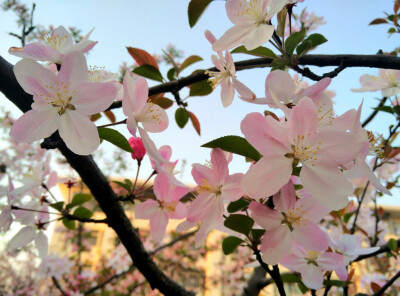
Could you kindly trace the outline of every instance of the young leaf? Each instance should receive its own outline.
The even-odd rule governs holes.
[[[145,65],[149,65],[154,67],[157,69],[159,69],[156,61],[154,58],[154,57],[144,50],[137,48],[131,47],[127,47],[128,52],[135,60],[139,66]]]
[[[293,53],[295,49],[301,42],[305,37],[306,32],[304,28],[303,30],[294,33],[287,38],[285,42],[285,47],[286,51],[290,54],[294,54]]]
[[[192,123],[192,124],[199,136],[201,135],[201,132],[200,123],[196,116],[191,112],[189,111],[187,111],[190,119]]]
[[[387,244],[389,248],[391,251],[395,251],[397,249],[398,245],[397,241],[394,239],[390,239]]]
[[[348,286],[349,285],[345,282],[338,280],[324,280],[323,283],[325,286],[329,286],[344,287]]]
[[[71,202],[71,203],[66,206],[66,209],[70,209],[78,205],[80,205],[89,201],[92,197],[90,194],[78,193],[76,194],[75,194]]]
[[[237,237],[231,236],[229,236],[225,238],[222,243],[222,248],[225,255],[228,255],[234,252],[237,247],[242,243],[244,242],[243,240]]]
[[[186,109],[184,108],[178,108],[175,113],[175,119],[179,127],[182,128],[185,126],[189,119],[189,115]]]
[[[282,274],[281,276],[282,282],[287,283],[301,283],[301,279],[297,276],[292,274]]]
[[[297,285],[302,294],[306,294],[309,290],[310,289],[306,287],[302,282],[298,282]]]
[[[315,34],[312,34],[305,39],[305,41],[310,41],[312,42],[312,46],[315,47],[327,42],[328,40],[322,35],[317,33],[313,33]]]
[[[73,220],[69,220],[65,218],[64,219],[63,217],[62,222],[66,228],[70,230],[74,230],[75,228],[75,221]]]
[[[99,136],[102,139],[107,141],[124,150],[128,152],[133,153],[134,152],[129,144],[128,140],[120,133],[117,131],[113,129],[107,128],[98,128]]]
[[[168,70],[167,74],[167,78],[171,81],[175,80],[176,79],[175,76],[176,71],[175,68],[172,68]]]
[[[192,96],[204,96],[209,94],[214,90],[208,81],[209,80],[205,80],[198,82],[191,85],[189,95]]]
[[[212,0],[192,0],[189,2],[188,11],[188,16],[189,24],[191,28],[195,25],[202,14],[206,8]]]
[[[239,200],[229,203],[228,208],[227,206],[227,211],[230,213],[232,213],[240,211],[248,207],[248,206],[250,202],[247,200],[243,198],[240,198]]]
[[[212,148],[220,148],[225,151],[244,156],[253,160],[257,161],[261,158],[261,154],[252,146],[248,142],[246,139],[238,136],[225,136],[202,145],[201,147]]]
[[[163,82],[163,78],[159,70],[153,66],[149,65],[141,65],[143,66],[136,67],[132,72],[139,75],[156,81]]]
[[[204,60],[199,56],[195,55],[191,55],[193,56],[190,56],[183,61],[179,68],[179,72],[180,72],[189,66],[199,61],[200,61]]]
[[[61,212],[63,208],[64,204],[65,203],[61,201],[59,202],[53,203],[49,205],[51,207]]]
[[[79,207],[74,210],[73,215],[74,216],[81,218],[87,218],[87,219],[91,218],[93,214],[92,211],[89,210],[83,207]]]
[[[261,47],[256,48],[253,50],[248,50],[242,45],[232,50],[231,53],[243,53],[256,56],[263,57],[268,57],[275,58],[277,57],[275,53],[271,50],[265,47],[259,46]]]
[[[373,108],[375,110],[385,112],[392,114],[394,113],[394,111],[392,107],[388,106],[382,106]]]
[[[159,97],[153,100],[152,99],[152,103],[159,105],[161,108],[166,109],[167,109],[173,105],[174,101],[165,97]]]
[[[228,228],[237,232],[247,235],[251,230],[254,224],[254,220],[248,216],[244,215],[237,214],[233,214],[226,218],[225,222],[224,220],[224,225]]]
[[[387,23],[389,22],[385,19],[381,18],[377,18],[375,19],[368,24],[370,25],[374,25]]]
[[[99,119],[100,117],[101,119],[101,114],[99,113],[95,113],[97,114],[94,114],[90,116],[90,120],[93,122]]]
[[[253,243],[254,242],[256,242],[260,241],[261,237],[264,235],[265,231],[266,230],[260,229],[252,229],[250,233],[252,238]]]
[[[296,51],[296,52],[299,57],[304,55],[305,54],[311,49],[312,49],[313,45],[312,46],[312,41],[308,40],[304,40],[301,44],[297,46]]]
[[[110,110],[106,110],[108,111],[104,111],[104,113],[106,116],[111,122],[111,123],[115,123],[116,121],[116,119],[114,113]]]
[[[131,189],[129,185],[119,181],[111,181],[114,183],[122,187],[128,191],[129,193],[131,190]]]

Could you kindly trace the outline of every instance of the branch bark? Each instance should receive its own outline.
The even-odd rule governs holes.
[[[49,139],[51,143],[56,143],[57,147],[69,163],[77,172],[80,176],[82,180],[88,187],[107,217],[108,224],[116,233],[127,250],[135,265],[148,281],[153,289],[157,288],[162,293],[168,295],[195,295],[186,290],[163,273],[156,265],[149,254],[145,250],[140,238],[139,233],[134,229],[123,208],[120,204],[114,201],[117,197],[106,179],[91,156],[84,156],[76,155],[68,149],[57,133],[54,133]],[[13,66],[0,56],[0,91],[12,102],[20,109],[24,112],[28,111],[33,101],[32,96],[25,93],[16,80],[13,70]]]

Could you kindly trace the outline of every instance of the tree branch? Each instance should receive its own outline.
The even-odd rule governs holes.
[[[63,217],[69,220],[75,220],[84,223],[103,223],[108,224],[108,222],[107,218],[103,219],[95,219],[79,217],[70,214],[67,214],[63,215]]]
[[[357,262],[365,259],[370,258],[375,256],[386,252],[390,252],[391,251],[388,245],[389,244],[385,244],[380,247],[380,249],[372,253],[358,256],[357,258],[352,261],[353,262]],[[398,239],[397,242],[398,245],[400,245],[400,239]]]
[[[385,295],[384,294],[384,293],[399,277],[400,279],[400,271],[398,271],[389,281],[376,292],[372,295],[375,296]]]
[[[319,80],[325,77],[335,77],[340,72],[346,68],[355,67],[364,67],[390,69],[400,69],[400,57],[381,55],[349,55],[343,54],[341,55],[306,55],[298,59],[298,65],[306,65],[322,67],[331,66],[337,66],[338,68],[333,71],[325,73],[321,76],[314,77],[314,79]],[[177,80],[172,81],[160,84],[149,88],[149,96],[167,92],[176,92],[187,86],[200,81],[206,80],[210,77],[203,72],[207,70],[212,71],[219,71],[214,67],[202,71],[198,71],[190,75]],[[235,63],[236,71],[241,71],[247,69],[270,67],[270,65],[273,60],[272,58],[257,58],[236,62]],[[118,101],[113,103],[109,108],[110,109],[120,108],[122,106],[122,102]],[[308,74],[301,73],[305,76]],[[302,70],[307,72],[307,70],[303,69]]]
[[[56,287],[60,292],[63,296],[68,296],[68,295],[63,289],[57,279],[58,278],[56,278],[53,276],[51,277],[53,282]]]
[[[163,294],[172,295],[195,295],[189,292],[177,283],[165,275],[156,265],[149,254],[145,250],[137,230],[133,227],[122,206],[114,201],[117,197],[107,180],[101,172],[91,156],[85,156],[77,155],[70,151],[59,137],[58,133],[54,133],[50,138],[51,143],[57,143],[57,147],[80,176],[82,180],[87,186],[97,201],[102,210],[106,214],[109,226],[114,229],[138,269],[149,282],[152,289],[158,288]],[[12,70],[13,66],[0,56],[0,91],[12,102],[24,112],[28,111],[33,101],[32,96],[25,93],[19,85]]]

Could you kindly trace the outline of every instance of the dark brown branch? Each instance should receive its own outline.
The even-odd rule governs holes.
[[[187,238],[188,238],[193,235],[199,230],[197,228],[196,230],[189,232],[177,237],[169,242],[163,245],[162,245],[150,252],[149,253],[150,255],[154,255],[160,251],[168,247],[172,246],[176,243]]]
[[[68,296],[68,295],[63,289],[57,279],[53,276],[52,279],[53,282],[56,287],[60,292],[63,296]]]
[[[133,227],[122,206],[114,201],[117,197],[115,193],[91,156],[84,156],[76,155],[67,148],[56,132],[48,139],[52,143],[57,143],[57,147],[61,152],[69,163],[77,172],[90,190],[92,194],[107,217],[109,226],[114,230],[127,250],[135,265],[149,282],[150,286],[154,289],[158,289],[161,293],[169,295],[194,295],[165,275],[156,265],[149,254],[145,250],[137,230]],[[33,101],[32,97],[24,92],[17,82],[14,74],[12,70],[13,66],[0,56],[0,91],[12,102],[24,112],[28,111]]]
[[[365,259],[370,258],[383,253],[389,252],[391,251],[388,245],[387,244],[380,246],[379,250],[376,251],[372,253],[358,256],[357,258],[352,261],[353,262],[357,262]],[[398,245],[400,245],[400,239],[398,239],[397,242]]]
[[[372,121],[379,111],[380,110],[374,110],[367,119],[366,118],[362,124],[363,129],[368,123]],[[376,108],[382,107],[385,103],[387,99],[387,97],[383,97],[380,101],[380,102],[377,106]]]
[[[333,71],[324,74],[320,76],[315,76],[316,81],[326,77],[335,77],[340,72],[346,68],[353,67],[365,67],[391,69],[400,69],[400,57],[381,55],[349,55],[343,54],[341,55],[306,55],[298,59],[298,65],[308,65],[321,67],[332,66],[337,66],[338,68]],[[205,70],[196,72],[193,74],[183,78],[176,80],[160,84],[153,87],[149,88],[149,96],[167,92],[177,92],[187,86],[200,81],[208,79],[208,75],[204,74]],[[258,58],[235,62],[236,71],[241,71],[247,69],[269,67],[273,59],[269,58]],[[112,104],[109,109],[121,108],[122,102],[119,101]],[[301,74],[305,76],[310,75],[311,71],[309,69],[305,68]],[[217,71],[217,68],[209,68],[208,71]]]
[[[376,292],[372,295],[375,296],[379,296],[384,295],[384,293],[399,277],[400,279],[400,271],[398,271],[389,281]]]
[[[69,220],[75,220],[84,223],[103,223],[108,224],[108,222],[107,218],[103,219],[95,219],[79,217],[70,214],[67,214],[63,215],[63,217]]]

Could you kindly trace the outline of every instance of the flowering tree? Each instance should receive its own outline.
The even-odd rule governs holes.
[[[90,40],[91,32],[81,37],[75,28],[72,35],[61,25],[35,40],[31,12],[16,1],[4,1],[3,8],[18,11],[23,33],[14,35],[22,42],[22,47],[11,47],[9,53],[22,59],[13,66],[0,56],[0,91],[24,113],[16,121],[6,114],[2,119],[4,129],[10,129],[1,165],[3,205],[0,217],[0,230],[7,233],[14,222],[23,226],[8,242],[7,251],[13,252],[33,243],[42,262],[36,273],[53,279],[50,286],[43,286],[40,293],[58,293],[62,295],[88,295],[100,289],[104,295],[134,293],[146,280],[152,290],[168,295],[194,295],[193,291],[179,282],[184,278],[172,268],[178,249],[202,248],[209,233],[215,228],[228,233],[222,240],[222,250],[227,255],[240,251],[233,260],[238,266],[254,260],[258,266],[248,281],[234,273],[245,295],[257,295],[260,290],[273,282],[280,295],[286,295],[284,282],[296,283],[302,293],[340,294],[359,293],[354,283],[357,262],[375,258],[375,278],[365,279],[367,289],[375,295],[398,292],[396,281],[400,276],[396,269],[399,240],[385,240],[386,225],[382,220],[383,213],[377,202],[378,195],[392,195],[391,189],[398,187],[398,157],[400,150],[394,143],[399,127],[400,62],[397,48],[388,54],[364,55],[312,55],[311,51],[328,40],[323,35],[313,32],[324,20],[306,11],[295,14],[297,0],[226,0],[226,13],[233,25],[219,39],[206,30],[205,37],[216,54],[212,56],[214,67],[182,77],[182,71],[203,58],[192,55],[179,64],[180,53],[172,47],[164,55],[164,61],[171,66],[164,79],[158,64],[161,60],[138,48],[127,47],[136,64],[133,68],[124,65],[121,75],[87,67],[86,55],[98,42]],[[192,175],[197,187],[191,189],[177,179],[174,172],[177,161],[171,161],[171,147],[153,142],[151,134],[163,132],[170,123],[165,109],[177,104],[175,120],[181,128],[190,120],[200,134],[200,122],[179,94],[188,86],[192,96],[209,94],[220,86],[222,106],[229,107],[235,97],[251,104],[258,104],[261,112],[248,113],[240,122],[242,136],[224,136],[202,145],[212,149],[209,162],[192,164]],[[82,223],[102,223],[113,229],[121,244],[99,274],[85,274],[78,262],[74,271],[68,257],[59,259],[48,253],[48,241],[44,231],[53,221],[61,221],[70,232]],[[354,92],[381,91],[382,97],[370,116],[361,123],[362,105],[338,115],[334,111],[331,92],[327,90],[332,80],[348,67],[379,67],[379,76],[365,75],[360,77],[361,87]],[[102,140],[110,142],[137,161],[137,173],[134,181],[115,182],[120,188],[112,187],[91,154],[98,149]],[[51,191],[58,181],[48,150],[61,152],[64,160],[90,190],[90,194],[78,193],[64,201],[58,200]],[[236,77],[236,72],[269,66],[271,70],[265,78],[265,95],[259,96]],[[396,124],[390,126],[386,137],[365,129],[380,111],[395,116]],[[152,250],[127,217],[132,205],[135,219],[150,220],[150,240],[159,244]],[[389,34],[399,33],[398,16],[400,2],[395,0],[392,14],[373,20],[371,24],[390,24]],[[190,0],[188,10],[189,24],[193,27],[211,0]],[[245,172],[231,174],[228,168],[234,154],[244,157],[249,163]],[[169,220],[182,219],[176,230],[185,233],[162,245]],[[144,183],[138,184],[139,169],[146,154],[150,158],[153,171]],[[25,286],[13,286],[22,276],[12,275],[4,293],[28,293]],[[335,70],[319,75],[310,71],[309,66],[335,66]],[[154,258],[156,252],[181,243],[173,255]],[[132,136],[129,140],[110,126],[124,125]],[[252,55],[258,58],[234,62],[234,53]],[[95,122],[104,113],[112,123],[100,126]],[[94,207],[99,207],[105,216],[104,220],[93,217]],[[117,122],[114,110],[122,107],[123,117]],[[161,83],[149,88],[146,78]],[[111,283],[119,278],[124,278],[122,287]],[[193,260],[180,266],[198,267]],[[77,244],[78,255],[84,244],[81,238]],[[314,81],[311,86],[297,74]],[[74,182],[67,179],[66,184],[71,190]],[[33,41],[25,45],[27,36],[33,36]],[[226,286],[233,280],[221,278]],[[174,101],[163,96],[171,92]],[[155,195],[145,195],[150,187]],[[91,208],[89,200],[95,200],[95,206]],[[21,179],[27,164],[30,168]],[[183,241],[193,235],[189,244]],[[275,51],[265,46],[268,41]],[[140,293],[150,293],[145,287]],[[290,70],[299,73],[292,76]]]

